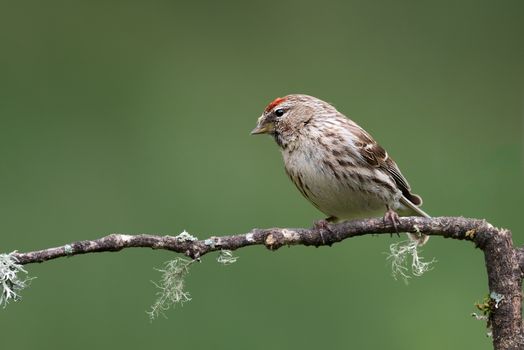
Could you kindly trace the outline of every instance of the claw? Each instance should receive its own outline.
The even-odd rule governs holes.
[[[388,209],[385,214],[383,219],[385,224],[392,224],[397,234],[397,236],[399,236],[398,229],[398,224],[400,223],[399,216],[394,210],[390,209]]]
[[[326,230],[328,229],[329,223],[326,219],[322,219],[314,222],[314,228],[318,229],[322,229]]]
[[[314,229],[318,231],[322,241],[323,246],[324,245],[326,245],[326,241],[324,237],[323,232],[324,231],[330,232],[329,226],[329,222],[327,221],[331,218],[327,218],[326,220],[320,220],[314,222]]]

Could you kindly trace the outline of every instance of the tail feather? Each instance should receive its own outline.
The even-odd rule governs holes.
[[[403,205],[404,205],[410,209],[418,216],[424,217],[427,218],[431,218],[431,216],[424,211],[419,207],[404,196],[400,200]],[[409,236],[411,240],[417,241],[419,246],[421,246],[425,244],[429,239],[429,235],[408,233]],[[421,197],[416,196],[419,198]]]
[[[403,204],[410,209],[415,212],[416,215],[417,213],[417,216],[421,216],[427,218],[431,218],[431,216],[425,212],[418,206],[412,202],[404,196],[400,199],[400,200],[402,204]]]

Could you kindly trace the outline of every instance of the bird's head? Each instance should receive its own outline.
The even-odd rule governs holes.
[[[283,148],[293,141],[304,127],[309,123],[320,113],[325,112],[327,107],[333,109],[329,104],[314,97],[305,95],[294,94],[277,98],[267,105],[263,113],[259,118],[256,126],[251,132],[251,134],[269,134],[273,136],[278,144]]]

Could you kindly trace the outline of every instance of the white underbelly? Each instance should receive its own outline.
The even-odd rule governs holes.
[[[343,172],[335,175],[333,170],[327,166],[314,154],[305,154],[296,149],[292,154],[283,153],[287,171],[291,178],[296,178],[300,173],[301,186],[294,180],[297,187],[302,187],[303,194],[321,211],[327,215],[336,217],[340,219],[349,219],[382,216],[389,207],[394,210],[398,209],[400,193],[389,193],[377,184],[370,181],[363,185],[362,180]],[[366,174],[371,176],[375,169],[368,169]]]

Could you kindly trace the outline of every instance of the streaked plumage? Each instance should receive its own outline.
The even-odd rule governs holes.
[[[272,135],[281,149],[287,174],[299,190],[311,203],[335,222],[356,218],[379,216],[390,210],[406,215],[429,216],[418,207],[423,203],[419,196],[412,193],[409,184],[387,152],[362,128],[339,112],[331,105],[315,97],[304,95],[289,95],[282,98],[277,98],[267,106],[256,127],[252,133],[267,133]],[[423,244],[428,238],[424,236],[415,238]]]

